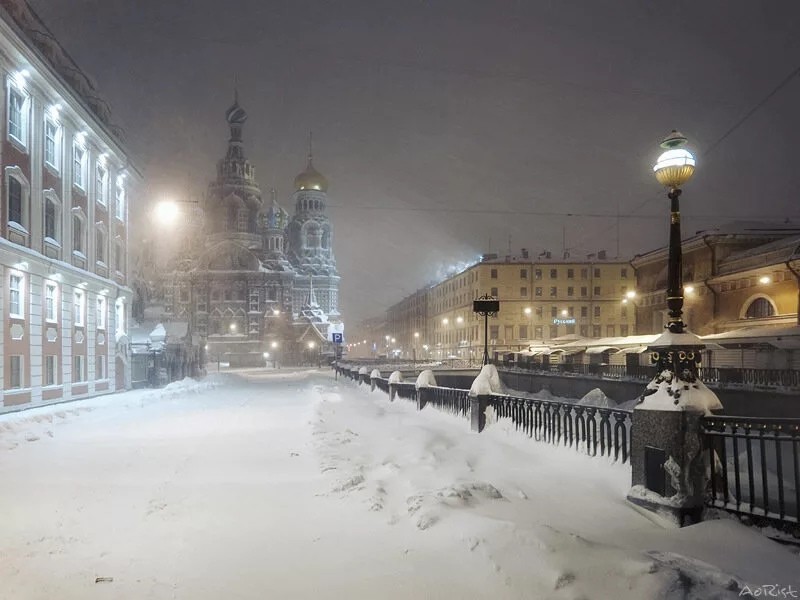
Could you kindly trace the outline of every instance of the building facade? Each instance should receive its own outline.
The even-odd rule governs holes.
[[[274,190],[265,197],[257,180],[255,168],[244,154],[243,131],[247,116],[237,99],[224,115],[230,130],[227,152],[218,163],[216,177],[210,184],[202,205],[203,218],[185,253],[176,262],[165,289],[167,317],[188,320],[194,333],[205,339],[208,361],[223,360],[242,365],[263,364],[264,353],[279,354],[281,362],[318,362],[307,358],[331,351],[331,334],[343,332],[338,305],[339,279],[333,249],[333,230],[326,211],[328,182],[314,167],[310,151],[306,169],[294,179],[293,215],[280,206]]]
[[[128,216],[134,190],[140,178],[121,137],[121,131],[110,122],[110,112],[87,77],[81,72],[30,7],[23,0],[0,0],[0,66],[4,115],[0,148],[2,171],[2,201],[0,205],[0,270],[2,277],[0,312],[2,407],[29,405],[106,393],[127,388],[130,382],[127,318],[132,296],[128,283]]]
[[[580,260],[569,256],[555,257],[547,251],[534,259],[524,249],[519,256],[485,255],[482,260],[459,273],[407,297],[387,310],[387,335],[397,341],[388,345],[388,352],[411,358],[415,346],[418,357],[436,359],[481,359],[484,341],[484,319],[472,312],[472,301],[486,294],[500,301],[500,313],[489,319],[488,334],[490,353],[513,352],[566,336],[599,337],[625,336],[633,333],[634,313],[622,301],[634,287],[634,270],[628,262],[607,258],[603,251]]]

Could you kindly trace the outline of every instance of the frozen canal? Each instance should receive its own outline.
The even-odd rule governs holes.
[[[732,521],[720,520],[681,530],[668,529],[623,500],[629,483],[629,468],[532,442],[498,423],[479,435],[468,432],[468,422],[428,409],[418,414],[406,400],[389,404],[387,395],[334,380],[331,371],[283,371],[217,374],[202,382],[182,382],[157,391],[145,390],[0,416],[0,599],[117,599],[414,598],[738,598],[744,585],[781,584],[800,591],[800,561],[797,554]]]

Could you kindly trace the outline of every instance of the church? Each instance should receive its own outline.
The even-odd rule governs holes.
[[[210,183],[203,201],[198,236],[170,275],[166,293],[167,310],[177,319],[187,319],[193,334],[200,338],[208,362],[230,362],[231,366],[257,366],[267,364],[319,364],[336,353],[332,335],[344,333],[338,306],[339,279],[332,245],[333,229],[326,213],[328,180],[314,168],[310,144],[307,166],[294,180],[293,215],[281,207],[274,189],[265,197],[256,178],[255,168],[245,156],[242,134],[248,113],[239,105],[238,96],[225,114],[230,133],[226,155],[217,164],[216,178]]]

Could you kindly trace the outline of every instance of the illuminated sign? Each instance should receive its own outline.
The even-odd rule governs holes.
[[[553,324],[556,325],[573,325],[577,322],[575,318],[554,318],[553,320]]]

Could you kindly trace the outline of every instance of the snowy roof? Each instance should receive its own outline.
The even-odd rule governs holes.
[[[800,326],[783,327],[753,326],[716,334],[704,336],[702,340],[712,340],[724,346],[729,345],[767,344],[780,349],[800,349]]]

